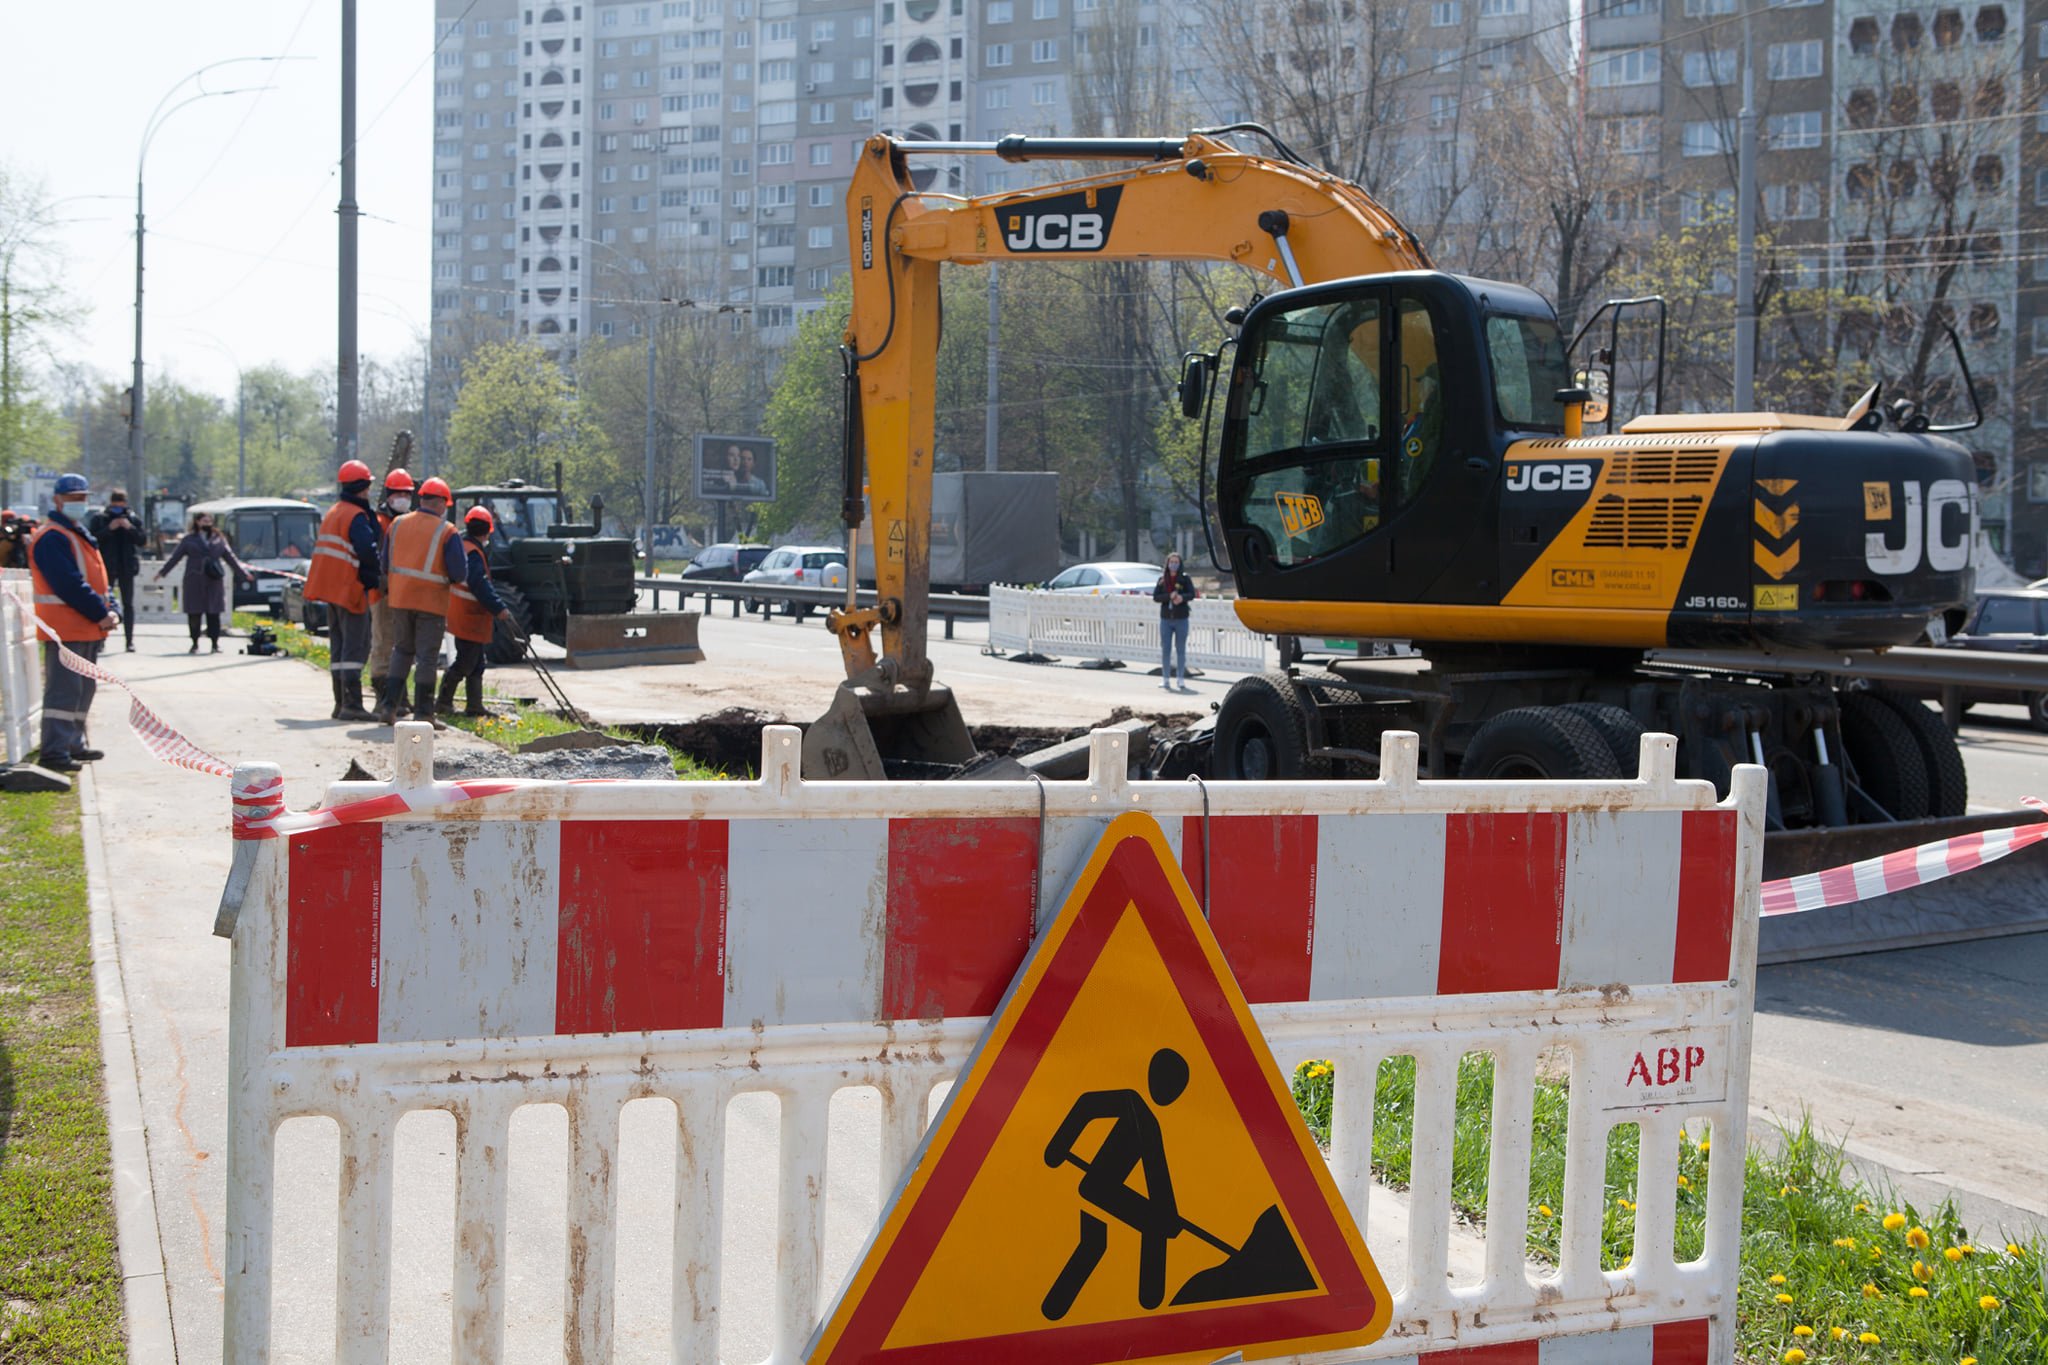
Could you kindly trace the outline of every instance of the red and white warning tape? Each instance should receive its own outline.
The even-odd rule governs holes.
[[[272,777],[233,792],[233,838],[240,841],[269,839],[338,826],[391,819],[429,809],[499,795],[534,783],[530,780],[462,780],[436,783],[432,787],[392,793],[331,808],[291,812],[284,807],[282,778]]]
[[[2048,822],[1964,834],[1822,871],[1763,883],[1761,913],[1767,916],[1841,906],[1940,880],[1996,860],[2048,838]],[[2048,811],[2048,804],[2029,796],[2023,803],[2036,810]]]
[[[161,761],[177,766],[218,776],[231,776],[232,766],[194,744],[150,710],[120,677],[71,650],[44,621],[33,615],[32,609],[18,591],[10,588],[9,593],[34,622],[39,633],[58,645],[60,662],[69,670],[82,676],[117,687],[130,697],[128,720],[131,729],[149,752]]]

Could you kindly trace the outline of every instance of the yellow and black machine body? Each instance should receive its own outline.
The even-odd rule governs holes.
[[[1962,761],[1933,711],[1878,690],[1849,691],[1771,664],[1771,650],[1870,649],[1908,643],[1972,598],[1976,511],[1972,458],[1961,445],[1864,402],[1846,416],[1653,413],[1589,436],[1589,400],[1550,305],[1527,287],[1440,273],[1411,233],[1359,188],[1305,164],[1265,130],[1245,127],[1164,139],[1006,139],[999,144],[868,142],[848,196],[855,299],[847,340],[846,524],[872,501],[879,605],[832,613],[850,679],[806,743],[806,770],[822,777],[927,772],[971,761],[974,747],[924,653],[940,264],[1022,259],[1179,259],[1239,262],[1281,286],[1229,318],[1236,335],[1186,363],[1181,406],[1203,426],[1214,459],[1213,506],[1245,625],[1286,639],[1411,640],[1424,661],[1391,668],[1341,657],[1240,680],[1222,702],[1208,751],[1183,746],[1179,761],[1234,779],[1372,775],[1385,730],[1421,730],[1433,775],[1599,778],[1631,774],[1644,729],[1677,733],[1682,773],[1726,783],[1733,764],[1760,760],[1772,771],[1772,821],[1792,828],[1963,813]],[[908,158],[923,152],[1126,162],[1078,180],[968,199],[919,191]],[[1755,651],[1756,669],[1666,666],[1648,651]],[[1240,130],[1267,139],[1275,153],[1255,156],[1221,139]]]

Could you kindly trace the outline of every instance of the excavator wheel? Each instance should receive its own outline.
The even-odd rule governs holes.
[[[1931,808],[1929,769],[1914,731],[1893,707],[1878,696],[1868,692],[1851,692],[1840,695],[1842,743],[1861,789],[1895,820],[1916,820],[1929,816]]]
[[[1308,756],[1303,704],[1292,679],[1283,673],[1270,672],[1242,678],[1230,688],[1219,709],[1215,735],[1215,764],[1217,775],[1223,779],[1274,780],[1329,777],[1331,760]]]
[[[1638,775],[1640,756],[1640,742],[1646,728],[1630,711],[1618,705],[1598,703],[1574,703],[1559,709],[1584,717],[1593,726],[1612,753],[1620,776],[1631,779]]]
[[[1460,763],[1459,777],[1467,779],[1496,780],[1566,779],[1577,780],[1613,780],[1622,774],[1612,748],[1591,719],[1570,707],[1531,707],[1508,711],[1491,718],[1475,733]]]
[[[1888,706],[1904,720],[1917,744],[1929,778],[1929,815],[1936,817],[1962,816],[1967,812],[1968,778],[1964,762],[1954,737],[1938,713],[1919,701],[1881,687],[1868,694]]]

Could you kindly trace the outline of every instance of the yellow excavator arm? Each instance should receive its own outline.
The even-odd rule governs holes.
[[[851,538],[861,524],[863,471],[873,531],[878,606],[831,613],[850,681],[865,688],[871,716],[886,708],[882,693],[907,688],[894,710],[912,708],[932,684],[926,645],[935,381],[940,329],[939,270],[942,263],[983,264],[1008,260],[1173,260],[1235,262],[1288,286],[1355,275],[1432,267],[1427,253],[1405,226],[1359,187],[1295,159],[1275,138],[1276,156],[1249,154],[1220,139],[1222,128],[1171,139],[1059,139],[1012,137],[993,143],[910,142],[877,135],[863,147],[846,199],[854,279],[852,312],[845,340],[848,423],[843,511]],[[911,155],[993,155],[1010,161],[1095,160],[1122,163],[1099,173],[1021,190],[967,197],[918,190],[906,161]]]

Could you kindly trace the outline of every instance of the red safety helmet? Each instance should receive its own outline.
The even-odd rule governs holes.
[[[430,477],[418,486],[418,495],[423,498],[428,497],[436,497],[446,500],[452,498],[452,493],[447,483],[438,477]]]
[[[414,490],[415,484],[411,475],[402,467],[391,471],[384,480],[384,488],[389,492],[410,492]]]
[[[354,482],[369,482],[373,476],[370,468],[360,460],[352,459],[343,463],[338,470],[337,481],[343,484]]]
[[[487,508],[480,506],[473,506],[464,515],[465,526],[471,523],[482,523],[487,533],[495,532],[495,520],[492,514]]]

